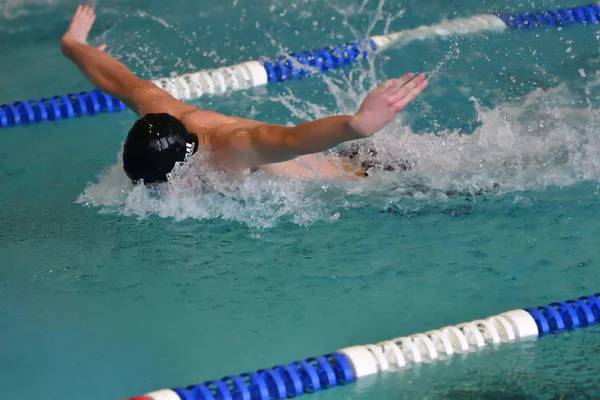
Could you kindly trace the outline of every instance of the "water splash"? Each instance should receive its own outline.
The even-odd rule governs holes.
[[[371,171],[369,179],[356,182],[288,180],[260,173],[242,177],[211,167],[209,154],[202,152],[196,154],[188,164],[176,168],[170,181],[154,191],[130,183],[123,172],[120,160],[101,175],[98,182],[89,184],[77,202],[98,207],[104,212],[114,212],[144,218],[151,215],[178,220],[189,218],[203,220],[219,218],[238,222],[254,228],[269,228],[286,221],[305,226],[320,221],[336,220],[347,210],[359,207],[382,209],[418,209],[431,202],[449,202],[456,193],[501,194],[575,184],[579,182],[600,179],[600,140],[597,133],[600,124],[592,93],[599,93],[600,80],[588,79],[586,89],[570,88],[565,82],[553,88],[536,89],[518,100],[485,106],[476,97],[471,97],[470,103],[477,120],[473,131],[467,134],[438,125],[433,132],[413,131],[402,116],[372,138],[362,141],[377,150],[379,161],[389,164],[410,164],[412,169],[402,172]],[[353,114],[366,95],[381,79],[375,57],[348,70],[319,76],[326,86],[335,106],[325,106],[323,96],[311,97],[296,93],[289,87],[284,87],[284,93],[253,98],[247,93],[241,94],[254,100],[257,108],[271,108],[274,102],[288,110],[291,116],[302,121],[338,114]],[[435,77],[442,73],[448,61],[460,57],[458,47],[451,42],[446,53],[428,74]],[[380,2],[368,30],[381,21],[388,27],[390,23],[381,10]],[[341,13],[344,19],[352,13],[347,10]],[[367,151],[360,151],[360,156],[367,159]]]
[[[117,212],[126,215],[135,215],[142,218],[151,215],[180,220],[188,218],[203,219],[221,218],[241,222],[253,227],[264,228],[272,227],[284,218],[302,226],[318,220],[336,219],[337,211],[331,212],[320,196],[322,191],[327,191],[327,187],[323,183],[279,178],[260,173],[244,177],[211,167],[209,151],[200,151],[193,156],[188,163],[176,167],[172,173],[170,181],[153,189],[149,189],[141,185],[133,186],[122,171],[121,156],[118,163],[107,170],[96,184],[90,184],[83,194],[78,198],[77,202],[92,206],[100,206],[104,212]]]
[[[8,20],[12,20],[27,16],[32,12],[32,8],[38,6],[36,7],[45,6],[47,7],[51,6],[55,6],[58,4],[58,0],[3,0],[1,10],[1,15]]]
[[[286,180],[260,173],[242,177],[211,167],[208,152],[197,153],[189,163],[175,169],[172,180],[155,191],[131,184],[123,173],[120,161],[101,176],[99,182],[88,185],[78,202],[100,207],[105,212],[115,212],[142,217],[152,215],[179,220],[187,218],[204,219],[223,218],[258,228],[270,228],[284,221],[305,225],[324,220],[336,220],[344,210],[357,207],[373,207],[380,208],[414,202],[445,201],[454,193],[511,192],[526,190],[541,190],[552,185],[571,185],[584,180],[600,180],[600,139],[596,133],[600,127],[597,110],[590,108],[572,108],[572,95],[564,84],[552,89],[534,91],[520,103],[505,103],[493,109],[484,108],[472,99],[481,125],[470,135],[444,130],[431,134],[414,132],[399,119],[367,142],[377,149],[379,160],[390,163],[407,160],[412,164],[412,170],[404,172],[374,172],[369,179],[358,182]],[[288,94],[280,99],[292,112],[304,117],[324,113],[323,109],[314,105],[291,102]]]

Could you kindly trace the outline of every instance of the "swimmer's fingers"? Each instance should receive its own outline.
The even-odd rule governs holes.
[[[106,43],[101,45],[96,48],[100,50],[100,51],[104,51],[107,47]]]
[[[400,112],[408,104],[418,96],[428,85],[428,81],[424,77],[420,81],[413,86],[410,90],[397,100],[393,103],[392,107],[395,112]]]
[[[88,5],[79,5],[73,15],[72,20],[76,19],[81,20],[81,19],[89,21],[93,24],[93,21],[94,23],[96,17],[95,12],[93,7]]]
[[[414,73],[408,73],[398,79],[391,79],[385,82],[384,85],[385,83],[384,91],[387,93],[394,93],[396,92],[405,85],[408,81],[414,77]]]
[[[418,76],[406,83],[402,86],[397,86],[387,91],[386,94],[391,97],[391,101],[393,102],[397,101],[399,97],[402,97],[409,93],[412,89],[418,86],[421,82],[425,80],[425,76],[423,74],[419,74]]]
[[[395,103],[401,98],[405,96],[421,82],[424,80],[423,75],[419,75],[402,86],[400,87],[396,86],[388,90],[385,94],[387,98],[389,104]]]
[[[82,14],[88,17],[90,17],[95,16],[94,9],[94,7],[89,5],[81,5],[80,8]]]

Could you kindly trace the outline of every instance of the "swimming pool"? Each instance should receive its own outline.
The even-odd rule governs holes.
[[[384,52],[371,67],[366,63],[305,80],[192,101],[199,107],[285,124],[339,112],[350,112],[366,91],[358,87],[410,70],[433,73],[426,95],[375,141],[386,157],[411,159],[417,165],[412,173],[377,175],[365,182],[344,184],[289,182],[258,176],[237,184],[201,171],[201,156],[195,165],[206,184],[158,199],[137,190],[131,191],[117,165],[120,146],[134,117],[129,112],[1,130],[3,145],[0,151],[1,250],[0,287],[0,384],[5,398],[90,399],[122,398],[166,387],[177,387],[325,353],[344,347],[415,333],[515,309],[596,292],[600,145],[598,138],[598,26],[574,26],[562,31],[547,30],[418,42]],[[170,2],[99,1],[97,31],[113,52],[148,79],[275,55],[282,49],[308,49],[353,39],[355,34],[380,34],[391,14],[390,31],[488,12],[530,9],[518,2],[409,2],[382,4],[383,21],[368,32],[380,3],[307,1],[294,3],[233,0],[227,4],[199,5],[181,0]],[[530,343],[517,343],[311,395],[313,399],[511,398],[598,397],[596,328],[591,328]],[[0,104],[91,88],[58,52],[58,40],[76,2],[27,1],[6,3],[0,25],[2,43]],[[535,3],[536,10],[576,5],[560,0]]]

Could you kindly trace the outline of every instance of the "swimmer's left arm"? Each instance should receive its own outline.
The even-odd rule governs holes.
[[[411,101],[427,86],[427,81],[422,74],[414,78],[414,74],[407,74],[401,78],[386,81],[367,96],[354,116],[334,116],[300,124],[294,127],[264,124],[245,126],[219,132],[209,136],[209,142],[217,162],[229,169],[240,172],[261,165],[288,161],[302,155],[318,153],[332,148],[342,143],[372,136],[386,125]]]
[[[291,160],[301,155],[317,153],[336,146],[342,142],[359,138],[358,134],[352,128],[350,116],[336,116],[306,123],[293,127],[265,124],[253,125],[230,129],[225,128],[207,135],[209,144],[217,162],[224,167],[233,171],[240,172],[262,165],[276,163]],[[299,140],[304,133],[304,140]]]

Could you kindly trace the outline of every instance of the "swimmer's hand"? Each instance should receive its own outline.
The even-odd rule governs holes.
[[[424,90],[428,83],[423,73],[415,77],[413,73],[409,73],[398,79],[391,79],[382,83],[381,85],[369,93],[362,103],[357,113],[352,118],[350,122],[352,128],[359,137],[368,137],[376,133],[393,120],[398,113]]]

